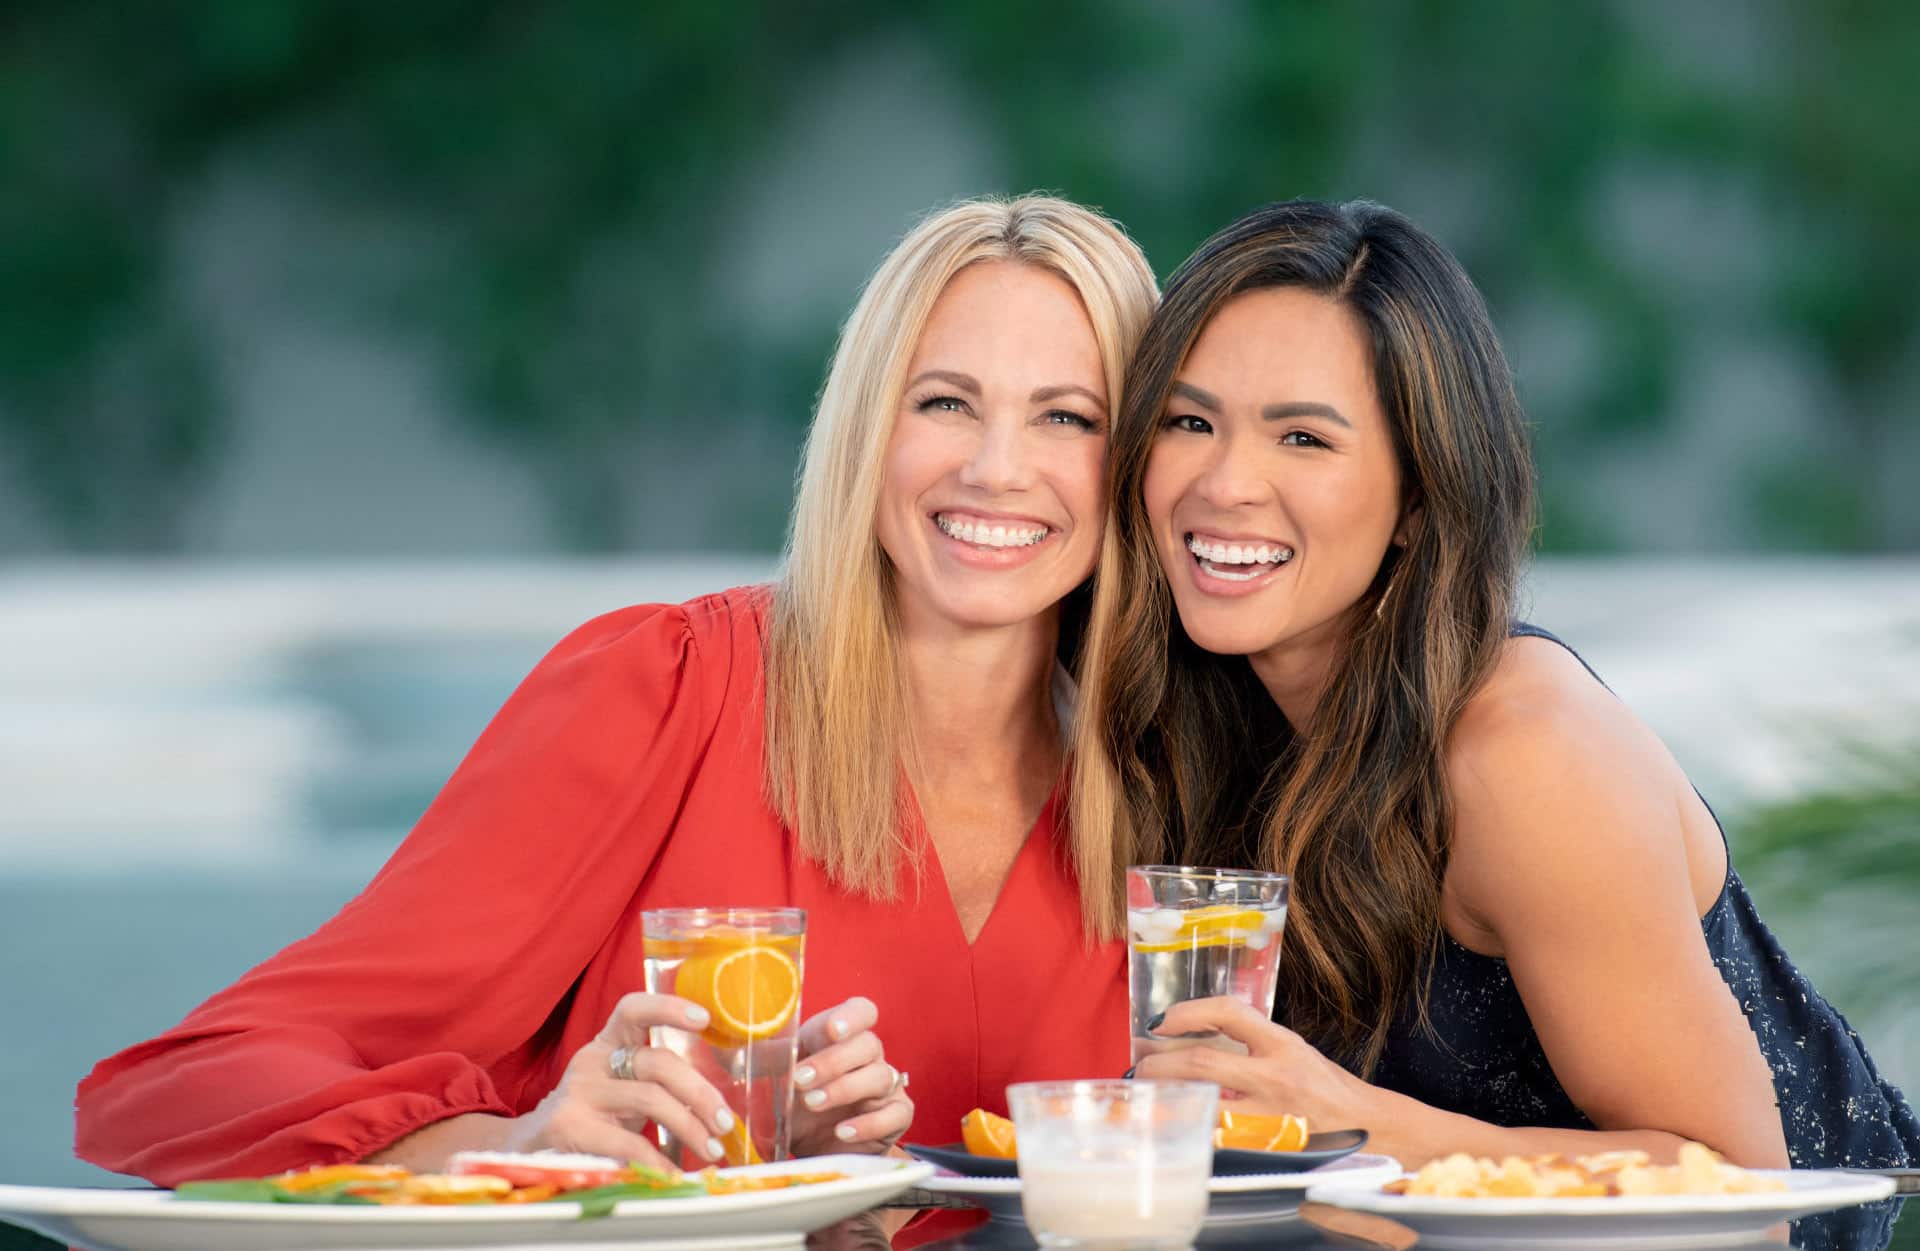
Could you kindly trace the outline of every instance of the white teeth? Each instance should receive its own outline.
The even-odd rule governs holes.
[[[1245,572],[1233,571],[1226,567],[1207,560],[1205,567],[1210,575],[1223,580],[1232,581],[1249,581],[1264,574],[1264,569],[1249,570]]]
[[[1188,550],[1212,565],[1286,564],[1295,554],[1292,549],[1283,545],[1255,544],[1230,544],[1208,541],[1189,535],[1187,542]]]
[[[1050,530],[1044,526],[994,524],[977,524],[970,521],[952,518],[943,513],[934,515],[934,521],[942,532],[960,541],[980,546],[1006,548],[1030,546],[1046,538]]]

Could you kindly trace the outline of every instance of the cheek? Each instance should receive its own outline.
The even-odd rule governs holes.
[[[916,499],[939,479],[942,461],[942,442],[932,431],[916,430],[910,416],[902,416],[890,440],[885,458],[881,497],[885,503],[895,508],[911,507]]]
[[[1097,535],[1105,519],[1106,510],[1105,493],[1106,443],[1105,439],[1087,439],[1066,450],[1059,463],[1061,467],[1056,475],[1057,490],[1077,529]]]
[[[1161,444],[1150,453],[1142,485],[1142,500],[1149,524],[1157,540],[1160,534],[1170,523],[1173,510],[1179,498],[1185,478],[1178,462],[1178,457]]]

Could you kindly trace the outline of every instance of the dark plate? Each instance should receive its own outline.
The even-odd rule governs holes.
[[[1213,1170],[1215,1177],[1304,1172],[1358,1151],[1368,1141],[1367,1131],[1355,1129],[1312,1134],[1304,1150],[1293,1152],[1268,1152],[1234,1149],[1215,1150]],[[910,1155],[964,1176],[1012,1178],[1017,1176],[1017,1161],[977,1156],[968,1152],[962,1144],[955,1143],[937,1147],[908,1144],[904,1148]]]
[[[1365,1145],[1369,1136],[1366,1130],[1352,1129],[1311,1134],[1303,1150],[1291,1152],[1270,1152],[1236,1149],[1217,1149],[1214,1154],[1213,1176],[1234,1176],[1304,1172],[1352,1154]]]
[[[980,1178],[989,1177],[1012,1178],[1017,1176],[1017,1164],[1015,1160],[972,1155],[960,1142],[936,1147],[904,1143],[904,1149],[916,1158],[947,1169],[962,1176]]]

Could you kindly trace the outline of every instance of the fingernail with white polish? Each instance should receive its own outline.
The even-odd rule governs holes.
[[[710,1159],[719,1160],[725,1157],[725,1148],[719,1140],[714,1138],[709,1138],[704,1151]]]
[[[817,1110],[826,1104],[827,1096],[825,1090],[814,1090],[806,1093],[803,1100],[805,1104],[809,1109]]]
[[[795,1084],[803,1088],[812,1084],[817,1075],[815,1070],[809,1065],[803,1065],[794,1070],[793,1079]]]
[[[703,1029],[710,1023],[710,1014],[706,1009],[696,1005],[688,1008],[686,1012],[686,1017],[691,1027]]]
[[[729,1131],[735,1126],[735,1117],[728,1108],[722,1107],[714,1114],[713,1121],[716,1129],[723,1134]]]
[[[849,1141],[853,1139],[855,1135],[855,1130],[851,1123],[841,1123],[834,1131],[837,1138],[843,1141]]]
[[[829,1022],[829,1032],[837,1039],[845,1039],[850,1029],[844,1020],[835,1018]]]

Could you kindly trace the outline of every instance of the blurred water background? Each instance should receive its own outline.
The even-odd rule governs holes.
[[[326,917],[370,877],[523,671],[567,628],[597,611],[767,576],[784,526],[797,448],[835,331],[866,272],[919,213],[956,196],[1046,188],[1101,206],[1129,225],[1164,275],[1215,226],[1270,198],[1370,196],[1404,209],[1456,250],[1487,292],[1536,425],[1544,504],[1532,616],[1564,634],[1664,736],[1728,824],[1763,913],[1909,1090],[1920,1083],[1920,215],[1920,146],[1912,140],[1920,8],[1749,3],[1119,3],[777,6],[209,0],[137,5],[16,0],[0,11],[0,993],[1,1180],[58,1183],[102,1177],[70,1157],[71,1087],[96,1057],[169,1025],[201,997]]]

